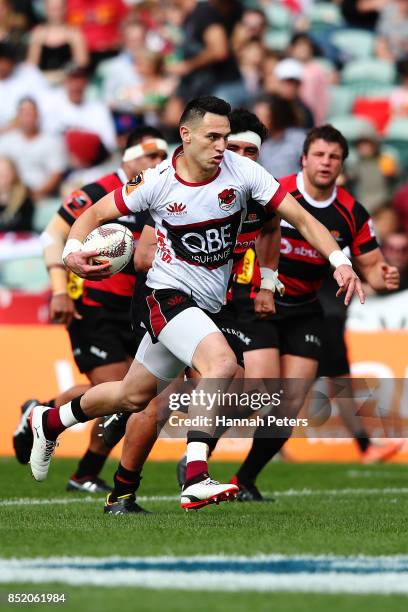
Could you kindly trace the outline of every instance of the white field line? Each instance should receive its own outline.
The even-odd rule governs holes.
[[[397,487],[390,487],[386,488],[351,488],[322,490],[306,489],[291,489],[280,491],[264,491],[263,494],[267,497],[299,497],[320,496],[324,497],[348,495],[403,495],[408,494],[408,487],[399,488]],[[101,503],[102,498],[97,496],[93,497],[87,496],[82,497],[52,498],[28,498],[0,499],[0,507],[11,506],[44,505],[67,505],[79,503]],[[156,502],[179,501],[179,496],[138,496],[137,500],[141,502]]]
[[[111,587],[128,586],[156,589],[170,589],[224,591],[279,591],[341,593],[408,594],[408,555],[372,557],[367,556],[349,557],[337,557],[333,555],[306,555],[293,557],[282,555],[263,555],[254,557],[170,557],[126,558],[115,557],[103,558],[60,557],[44,559],[0,559],[0,583],[45,583],[54,582],[73,585],[87,585]],[[255,564],[261,571],[246,571],[246,564]],[[281,571],[286,565],[295,564],[297,571]],[[234,566],[228,567],[228,562]]]

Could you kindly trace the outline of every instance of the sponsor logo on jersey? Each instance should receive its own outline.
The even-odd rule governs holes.
[[[142,172],[126,184],[125,191],[126,189],[126,195],[130,195],[135,189],[139,187],[144,183],[144,179],[143,172]]]
[[[89,352],[104,360],[106,360],[108,353],[100,348],[93,345],[91,345],[89,349]]]
[[[284,255],[288,255],[292,253],[296,256],[299,256],[306,259],[318,259],[321,257],[317,250],[311,247],[306,247],[303,245],[297,246],[293,246],[288,239],[281,237],[281,244],[280,253]]]
[[[230,210],[233,206],[235,202],[236,198],[236,193],[235,189],[231,188],[225,188],[222,192],[218,194],[218,199],[220,208],[225,211]]]
[[[376,238],[376,233],[374,225],[372,218],[369,218],[368,222],[368,226],[370,234],[370,235],[372,238]]]
[[[182,216],[187,214],[187,208],[185,204],[181,203],[172,203],[172,204],[167,205],[166,210],[169,216]]]
[[[291,244],[287,239],[282,237],[281,239],[281,243],[280,252],[285,255],[291,253],[293,249],[293,248]]]
[[[315,344],[320,347],[321,346],[321,342],[319,338],[316,335],[312,334],[305,334],[305,342]]]
[[[234,249],[241,220],[241,211],[238,211],[234,214],[225,218],[209,220],[208,222],[177,226],[169,224],[167,221],[163,221],[163,225],[167,231],[167,238],[171,241],[171,245],[177,257],[194,265],[200,265],[212,269],[225,265],[232,258],[232,254]]]
[[[157,240],[157,244],[160,258],[163,262],[168,263],[172,262],[172,256],[171,252],[169,248],[166,244],[165,238],[167,237],[165,235],[158,227],[156,233]]]
[[[66,199],[63,204],[63,207],[68,211],[70,215],[76,218],[80,216],[86,209],[92,205],[92,201],[89,195],[85,192],[81,190],[76,190],[71,193]]]

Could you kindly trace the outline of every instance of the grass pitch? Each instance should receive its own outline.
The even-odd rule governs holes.
[[[249,556],[280,553],[288,555],[402,555],[408,553],[408,480],[406,467],[401,465],[370,466],[272,463],[259,480],[259,487],[270,501],[263,504],[224,504],[185,514],[179,507],[174,463],[151,463],[147,465],[139,494],[140,504],[153,513],[147,516],[115,517],[103,515],[103,498],[89,498],[77,493],[65,493],[65,483],[76,466],[76,461],[59,459],[53,461],[49,477],[45,483],[35,483],[28,470],[11,459],[0,459],[2,487],[0,497],[0,558],[114,556],[125,557],[235,555]],[[212,592],[146,589],[123,587],[76,587],[63,584],[0,585],[0,605],[8,606],[6,592],[66,592],[68,598],[62,609],[164,611],[247,610],[251,607],[255,610],[330,610],[336,612],[346,610],[408,610],[408,598],[397,595],[339,595],[292,593]],[[222,480],[229,479],[237,466],[225,463],[212,463],[212,475]],[[109,482],[116,466],[109,462],[102,474]],[[48,605],[32,604],[37,609],[45,609]]]

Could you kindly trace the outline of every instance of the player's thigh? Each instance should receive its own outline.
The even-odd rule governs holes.
[[[175,357],[173,353],[166,348],[160,341],[153,342],[150,333],[146,332],[145,335],[138,348],[135,359],[138,363],[142,364],[147,371],[158,380],[167,383],[178,377],[180,373],[184,370],[184,363]]]
[[[187,366],[192,366],[200,373],[209,371],[213,365],[223,360],[229,360],[236,362],[234,354],[219,328],[205,312],[197,307],[189,307],[178,314],[169,321],[158,336],[159,342],[165,346],[168,350]]]

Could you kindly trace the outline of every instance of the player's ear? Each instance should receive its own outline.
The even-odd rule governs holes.
[[[181,126],[180,127],[180,135],[183,143],[188,144],[192,143],[191,142],[191,132],[189,128],[187,126],[183,125]]]

